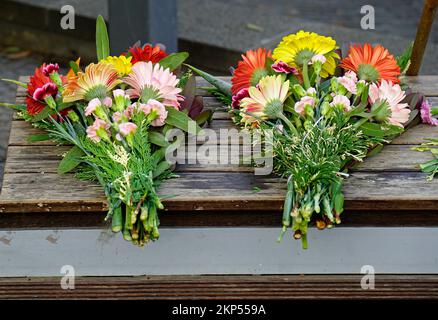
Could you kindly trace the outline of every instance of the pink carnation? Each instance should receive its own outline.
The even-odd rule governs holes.
[[[249,97],[249,89],[247,88],[242,88],[237,94],[232,97],[232,108],[234,109],[238,109],[240,106],[240,101],[245,98]]]
[[[292,74],[298,74],[297,69],[294,68],[289,66],[288,64],[282,61],[279,61],[277,62],[270,67],[275,71],[279,73]]]
[[[421,111],[421,116],[423,123],[428,124],[434,126],[438,126],[438,119],[432,115],[432,107],[429,102],[425,99],[424,100],[421,106],[420,113]]]
[[[122,121],[122,114],[119,112],[115,112],[112,117],[113,121],[117,123]]]
[[[87,108],[85,110],[85,115],[88,116],[92,115],[96,110],[96,109],[102,105],[100,100],[97,98],[93,98],[88,104]]]
[[[119,125],[119,131],[121,135],[125,137],[136,132],[137,128],[137,125],[131,122],[127,122]]]
[[[349,71],[342,77],[338,78],[339,83],[347,89],[347,91],[353,94],[356,94],[357,92],[357,77],[355,73],[351,71]]]
[[[127,107],[124,112],[124,116],[129,119],[132,119],[133,115],[137,105],[137,103],[133,103],[133,104]]]
[[[126,94],[124,90],[120,89],[117,89],[113,91],[113,94],[114,98],[120,97],[124,97]]]
[[[326,61],[327,60],[324,55],[320,54],[313,56],[311,60],[311,64],[314,64],[316,62],[321,62],[319,63],[324,64]]]
[[[334,106],[342,106],[343,110],[347,112],[350,111],[351,107],[351,103],[349,99],[346,96],[342,95],[337,95],[333,98],[333,102],[329,105]]]
[[[167,118],[168,113],[163,104],[160,102],[156,100],[152,99],[150,99],[147,104],[142,104],[139,106],[139,110],[145,113],[145,115],[149,115],[152,111],[155,111],[157,115],[156,119],[152,121],[152,126],[158,127],[164,125]]]
[[[311,105],[309,106],[314,107],[316,102],[314,97],[304,96],[302,99],[295,104],[295,111],[300,114],[303,115],[305,114],[305,109],[306,105]]]
[[[87,137],[91,139],[93,141],[97,143],[101,141],[101,136],[99,136],[98,131],[102,129],[109,133],[109,131],[110,125],[104,121],[100,119],[96,119],[92,126],[89,126],[86,131],[87,133]]]
[[[107,108],[111,108],[113,103],[112,99],[110,97],[106,97],[105,99],[104,97],[103,104],[103,105],[107,107]]]

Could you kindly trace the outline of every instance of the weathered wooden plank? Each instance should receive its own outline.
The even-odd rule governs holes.
[[[181,173],[179,179],[172,179],[164,182],[159,190],[160,196],[173,196],[165,200],[166,209],[170,211],[205,211],[261,210],[280,211],[284,200],[285,186],[283,180],[275,177],[255,176],[251,173],[219,172],[203,172],[202,174],[196,173]],[[101,203],[101,208],[105,208],[102,191],[99,186],[79,181],[68,175],[60,176],[56,174],[43,174],[37,175],[33,174],[6,174],[4,178],[4,185],[0,199],[0,212],[56,212],[93,211],[96,204]],[[416,172],[392,172],[376,173],[358,172],[353,174],[345,181],[346,210],[415,210],[421,206],[421,210],[436,210],[438,206],[438,196],[436,192],[438,185],[438,181],[426,182],[424,174]],[[82,204],[81,208],[74,208],[78,203]]]
[[[10,142],[10,148],[3,190],[0,200],[0,212],[101,212],[107,210],[105,201],[100,187],[90,183],[78,181],[71,175],[58,176],[55,172],[62,153],[66,151],[68,147],[54,147],[54,142],[41,142],[31,145],[26,141],[29,136],[40,132],[22,121],[13,121]],[[438,137],[438,129],[421,125],[410,130],[397,139],[380,154],[359,165],[357,169],[346,182],[345,187],[347,210],[367,211],[416,210],[420,209],[432,212],[437,210],[438,198],[436,192],[437,182],[426,183],[424,174],[417,172],[416,164],[426,161],[431,158],[429,154],[410,151],[411,145],[419,144],[427,137]],[[166,200],[167,211],[176,211],[232,212],[238,210],[243,214],[258,212],[276,212],[281,210],[284,193],[284,182],[274,177],[258,177],[253,175],[252,168],[235,166],[187,165],[179,167],[181,178],[166,181],[160,190],[160,195],[174,195],[175,197]],[[235,128],[220,103],[207,95],[204,100],[207,109],[219,109],[210,128],[217,134],[221,128],[229,129]],[[422,79],[410,79],[414,89],[421,84],[420,90],[431,96],[438,96],[435,91],[438,78],[429,77]],[[199,86],[209,86],[203,80],[198,79]],[[431,97],[432,104],[437,102],[438,98]],[[21,100],[25,92],[20,89]],[[278,218],[275,214],[275,224]]]
[[[61,157],[71,148],[67,146],[10,146],[8,150],[8,158],[4,173],[10,174],[19,173],[56,173]],[[364,162],[357,165],[352,171],[367,171],[371,172],[388,171],[419,171],[418,165],[433,159],[432,153],[427,152],[423,153],[411,150],[412,146],[406,145],[389,145],[384,148],[381,153],[373,157],[367,158]],[[217,152],[217,157],[211,158],[212,162],[208,162],[209,158],[198,157],[196,152],[189,151],[186,155],[180,155],[178,158],[177,172],[253,172],[254,170],[249,164],[245,165],[239,163],[239,159],[242,160],[242,156],[249,153],[237,145],[233,145],[226,149],[220,148]],[[225,154],[233,158],[233,162],[220,164],[220,157],[225,158]]]
[[[415,92],[420,92],[427,96],[438,96],[438,76],[434,75],[422,75],[420,76],[412,76],[406,77],[406,81],[409,87]]]
[[[267,300],[276,299],[292,299],[297,300],[320,299],[340,300],[351,299],[394,299],[398,298],[419,299],[438,299],[438,275],[377,275],[378,279],[373,290],[363,290],[360,284],[362,275],[262,275],[254,276],[234,275],[232,276],[159,276],[137,277],[79,277],[75,279],[75,290],[62,290],[59,285],[59,278],[22,278],[0,279],[0,299],[72,299],[76,298],[85,299],[117,299],[170,300],[178,300],[182,299],[199,300],[234,299],[250,300],[259,299]]]
[[[9,141],[9,146],[43,146],[56,145],[56,143],[49,141],[45,141],[33,143],[28,142],[29,137],[36,134],[43,134],[45,131],[34,128],[29,124],[23,121],[13,121],[11,125],[11,131]],[[419,125],[408,130],[399,137],[394,140],[391,144],[396,145],[417,145],[423,143],[425,138],[438,138],[438,127],[434,127],[426,125]],[[211,125],[205,127],[205,129],[212,129],[217,136],[218,143],[225,143],[226,139],[226,135],[220,136],[220,129],[226,130],[237,129],[237,127],[229,120],[222,120],[218,119],[213,121]],[[235,140],[229,140],[229,144],[234,144]],[[203,140],[200,136],[198,139],[201,144]]]

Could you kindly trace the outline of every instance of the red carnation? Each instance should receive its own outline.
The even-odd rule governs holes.
[[[147,62],[151,61],[153,64],[157,63],[169,55],[158,45],[157,44],[154,48],[151,44],[146,44],[143,48],[139,47],[133,47],[129,49],[129,52],[132,56],[132,64],[143,61]]]
[[[58,72],[59,70],[59,65],[57,64],[49,64],[43,68],[43,74],[47,77],[48,77],[54,72]]]
[[[48,83],[41,87],[36,89],[33,95],[33,99],[36,100],[42,101],[47,97],[52,96],[56,96],[58,92],[58,87],[53,83]]]
[[[27,111],[29,115],[34,116],[41,112],[46,106],[46,105],[43,101],[47,96],[51,96],[55,97],[58,92],[58,89],[56,85],[48,76],[44,75],[44,70],[48,65],[44,64],[39,68],[35,69],[34,75],[30,77],[29,83],[27,89],[28,93],[26,99]],[[61,77],[62,80],[65,81],[64,77]]]

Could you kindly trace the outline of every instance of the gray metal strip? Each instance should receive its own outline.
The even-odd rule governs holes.
[[[138,248],[122,240],[120,234],[116,235],[100,230],[50,230],[0,231],[0,277],[45,276],[60,276],[60,270],[65,265],[74,266],[76,276],[170,275],[239,274],[324,274],[360,273],[363,265],[372,265],[376,273],[407,274],[411,273],[422,274],[438,273],[438,228],[343,228],[322,232],[311,230],[308,252],[301,250],[300,243],[288,237],[279,245],[276,241],[279,232],[279,228],[176,228],[161,230],[162,237],[159,241],[142,248]]]

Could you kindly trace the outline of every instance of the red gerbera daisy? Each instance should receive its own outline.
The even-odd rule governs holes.
[[[267,49],[261,48],[255,50],[250,50],[245,53],[242,57],[243,60],[238,63],[238,66],[234,73],[232,80],[232,92],[235,96],[240,90],[248,88],[257,84],[262,77],[268,75],[267,64],[267,59],[271,57],[271,51],[267,51]]]
[[[143,48],[139,47],[133,47],[129,49],[129,52],[132,56],[132,64],[137,64],[135,63],[143,61],[147,62],[151,61],[153,64],[157,63],[169,55],[158,45],[157,44],[154,48],[151,44],[146,44]]]
[[[383,80],[389,81],[393,83],[399,83],[400,69],[393,55],[391,55],[387,49],[380,45],[374,47],[369,44],[364,44],[363,46],[359,45],[350,47],[350,51],[348,57],[345,58],[340,65],[344,69],[353,71],[357,73],[359,79],[371,82],[380,82]]]

